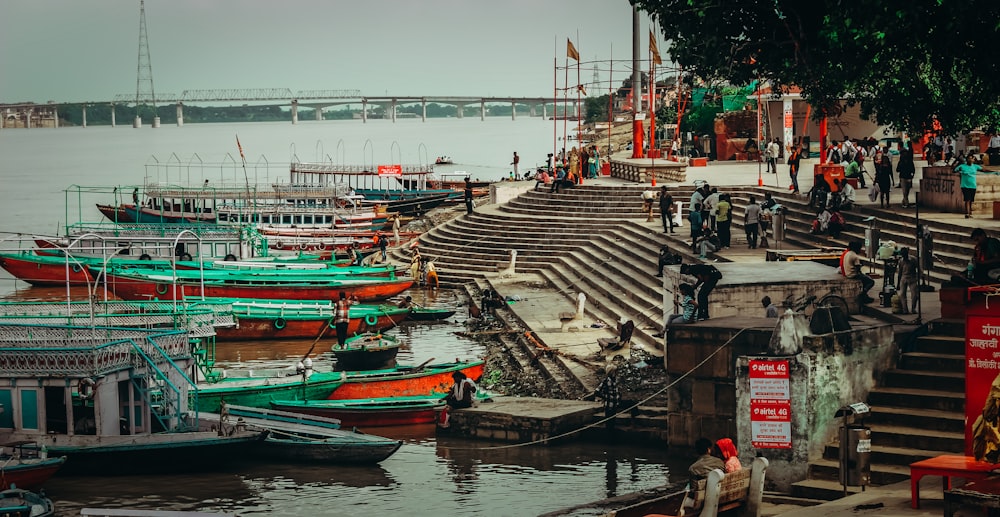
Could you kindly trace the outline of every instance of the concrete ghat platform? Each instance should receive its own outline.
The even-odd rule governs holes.
[[[553,437],[588,426],[598,420],[597,415],[603,406],[595,402],[519,397],[495,397],[492,402],[483,402],[476,407],[453,411],[451,415],[449,433],[461,436],[520,443],[540,441],[547,444]]]
[[[836,294],[844,298],[853,314],[859,313],[860,281],[847,279],[838,273],[836,268],[809,261],[741,263],[713,263],[724,276],[710,295],[710,315],[714,318],[727,316],[763,314],[761,299],[768,295],[779,308],[787,296],[796,299],[815,294],[818,301],[827,294]],[[669,266],[664,269],[664,285],[668,293],[678,293],[678,304],[680,299],[677,287],[682,282],[694,283],[695,279],[680,274],[680,266]],[[673,304],[667,303],[668,310]]]

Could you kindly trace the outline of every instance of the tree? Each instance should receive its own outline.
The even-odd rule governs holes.
[[[979,127],[996,127],[1000,121],[1000,54],[992,50],[1000,36],[1000,3],[993,0],[948,1],[938,0],[814,0],[743,0],[737,3],[714,0],[633,0],[638,7],[650,13],[662,28],[671,59],[705,80],[747,84],[759,78],[785,92],[794,85],[814,108],[815,117],[837,112],[840,98],[850,105],[861,103],[862,114],[901,130],[916,133],[937,128],[949,135]]]

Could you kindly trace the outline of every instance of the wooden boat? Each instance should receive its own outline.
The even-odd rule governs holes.
[[[410,313],[408,319],[415,321],[440,321],[452,317],[456,312],[455,310],[445,309],[438,309],[414,306],[409,309]]]
[[[183,277],[178,276],[180,270],[166,274],[144,274],[126,270],[116,270],[107,273],[107,285],[119,298],[130,300],[167,300],[203,297],[222,298],[256,298],[304,300],[338,299],[341,291],[362,301],[380,300],[399,294],[412,286],[414,280],[370,277],[362,278],[347,278],[328,276],[298,276],[290,278],[282,272],[269,275],[262,274],[251,276],[234,275],[200,282],[199,271],[190,271]]]
[[[336,313],[336,302],[326,301],[232,300],[233,310],[238,319],[238,326],[230,328],[220,328],[216,330],[216,340],[221,341],[283,339],[315,339],[322,334],[325,338],[334,339],[336,335],[334,320]],[[352,335],[369,331],[379,332],[393,327],[408,317],[410,311],[387,305],[370,305],[356,304],[349,307],[348,333]]]
[[[365,333],[348,338],[343,346],[336,344],[330,347],[337,361],[335,367],[336,371],[358,371],[378,369],[395,366],[395,358],[398,352],[400,345],[396,338],[379,333]]]
[[[404,216],[420,216],[452,199],[455,195],[455,191],[448,189],[439,191],[417,192],[404,191],[400,194],[395,194],[388,199],[378,200],[379,192],[375,191],[361,191],[367,198],[361,205],[385,205],[387,211]]]
[[[451,157],[447,156],[440,156],[436,158],[435,163],[437,165],[449,165],[454,164],[454,163]]]
[[[2,452],[0,456],[0,489],[9,489],[15,486],[24,489],[35,489],[40,487],[60,469],[66,461],[65,457],[47,457],[39,454],[37,444],[33,441],[23,440],[0,445]]]
[[[200,257],[204,260],[221,259],[225,257],[243,258],[268,255],[264,239],[253,232],[251,226],[187,225],[122,223],[116,224],[82,222],[66,226],[64,235],[56,237],[34,236],[34,243],[40,248],[69,249],[74,257],[86,256],[103,259],[113,255],[135,258],[154,258],[189,260],[194,257]]]
[[[22,489],[19,487],[13,487],[0,492],[0,515],[7,517],[47,517],[55,515],[54,503],[42,493],[37,493]]]
[[[223,400],[230,404],[261,408],[268,408],[273,400],[294,400],[382,398],[400,396],[428,396],[435,393],[446,393],[453,383],[452,372],[461,371],[473,379],[481,378],[484,368],[484,361],[478,361],[402,366],[379,370],[351,372],[315,372],[308,363],[300,370],[296,368],[274,369],[248,369],[228,368],[224,370],[211,371],[204,381],[197,384],[197,406],[200,412],[217,412]]]
[[[257,444],[254,458],[261,457],[283,462],[350,464],[376,464],[391,456],[400,448],[402,441],[368,434],[355,430],[348,431],[341,429],[341,422],[335,419],[263,408],[226,405],[229,423],[238,418],[236,425],[268,432],[267,438]]]
[[[270,269],[258,269],[254,268],[242,269],[208,267],[204,268],[189,268],[173,270],[167,263],[165,268],[158,265],[147,267],[142,266],[147,261],[131,261],[126,264],[108,267],[112,271],[121,271],[139,275],[170,275],[180,281],[196,281],[204,279],[206,281],[231,280],[247,282],[257,279],[273,279],[290,280],[303,278],[308,279],[345,279],[368,278],[395,278],[396,265],[360,266],[349,265],[343,266],[314,268]],[[91,276],[99,276],[99,266],[91,266]]]
[[[116,206],[98,203],[97,206],[98,210],[109,220],[116,223],[135,223],[135,221],[122,206]]]
[[[342,400],[277,400],[271,402],[272,407],[282,411],[334,418],[338,419],[344,427],[354,426],[363,428],[387,426],[395,426],[432,423],[436,421],[437,410],[444,406],[443,394],[433,396],[397,397]]]

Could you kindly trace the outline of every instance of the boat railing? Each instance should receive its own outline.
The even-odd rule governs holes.
[[[336,174],[347,175],[363,175],[378,176],[378,171],[376,166],[368,165],[352,165],[312,162],[292,162],[290,166],[290,172],[296,173]],[[402,175],[412,175],[429,174],[433,172],[433,167],[430,165],[412,164],[401,164],[400,169]]]
[[[195,413],[193,422],[197,428],[198,415],[197,404],[198,391],[196,383],[187,375],[186,371],[177,364],[166,350],[160,347],[156,340],[147,337],[143,347],[132,340],[136,358],[142,358],[145,368],[135,370],[143,373],[130,377],[134,388],[143,395],[150,408],[156,408],[151,413],[160,423],[165,430],[190,430],[189,421],[186,417],[186,407],[191,407]],[[164,371],[165,367],[171,374],[187,383],[189,390],[183,390],[171,380],[171,375]],[[185,395],[194,403],[190,406],[185,405]]]
[[[139,343],[145,349],[150,349],[153,343],[172,360],[191,356],[187,332],[155,329],[30,325],[0,324],[0,374],[6,375],[39,376],[44,375],[73,376],[103,375],[142,366],[142,362],[137,361],[133,345]]]
[[[123,238],[142,238],[165,237],[174,238],[182,231],[186,230],[196,235],[186,239],[182,236],[182,241],[197,240],[196,236],[204,238],[223,238],[231,240],[237,231],[233,225],[195,224],[126,223],[99,222],[79,222],[67,226],[69,235],[80,235],[86,233]]]

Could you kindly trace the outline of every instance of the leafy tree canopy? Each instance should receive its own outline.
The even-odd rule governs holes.
[[[936,128],[950,134],[981,127],[1000,126],[1000,52],[995,51],[1000,39],[1000,0],[745,0],[632,0],[639,8],[650,13],[662,29],[672,60],[705,80],[747,84],[759,77],[782,91],[797,86],[816,114],[836,113],[839,98],[851,105],[861,103],[862,113],[899,130],[915,133]]]

